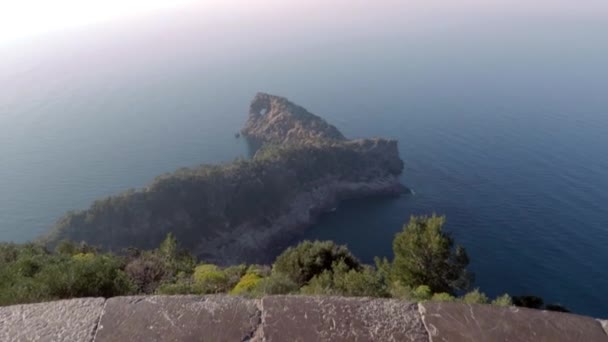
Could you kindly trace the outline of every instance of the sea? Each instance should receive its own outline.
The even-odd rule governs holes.
[[[226,162],[250,154],[244,141],[235,137],[247,118],[249,102],[258,91],[284,96],[328,120],[350,138],[377,136],[398,139],[400,154],[406,165],[401,180],[413,193],[396,198],[378,198],[345,202],[297,239],[330,239],[347,246],[363,261],[372,262],[374,256],[392,257],[392,240],[412,215],[446,215],[446,230],[468,251],[477,286],[490,296],[534,294],[578,313],[599,317],[608,316],[608,251],[608,7],[597,0],[578,6],[562,1],[512,5],[498,1],[492,6],[469,0],[459,6],[430,1],[424,5],[394,1],[321,3],[272,2],[272,6],[208,7],[175,10],[82,27],[0,44],[0,241],[27,242],[46,232],[66,211],[87,208],[95,199],[147,185],[155,176],[185,166]]]

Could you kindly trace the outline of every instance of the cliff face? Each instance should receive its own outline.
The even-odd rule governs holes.
[[[342,199],[371,196],[399,194],[406,189],[397,180],[403,169],[396,141],[381,139],[346,140],[336,128],[283,98],[258,93],[252,104],[249,121],[243,132],[247,135],[266,142],[251,160],[244,160],[222,165],[209,165],[188,169],[181,169],[171,174],[163,175],[142,190],[129,192],[97,201],[89,209],[64,216],[44,239],[52,245],[63,239],[82,241],[115,251],[131,246],[148,249],[156,247],[170,231],[185,247],[204,260],[221,264],[244,262],[269,262],[295,233],[311,225],[320,214],[335,207]],[[260,115],[259,108],[268,109]]]
[[[292,103],[285,98],[262,93],[258,93],[253,100],[250,106],[249,118],[242,132],[245,136],[264,142],[280,144],[285,143],[308,143],[315,142],[321,139],[337,140],[342,141],[346,139],[338,129],[321,118],[309,112],[304,108]]]

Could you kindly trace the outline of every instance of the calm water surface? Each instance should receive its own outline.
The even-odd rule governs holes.
[[[248,153],[245,144],[233,137],[246,118],[249,101],[258,90],[283,95],[325,117],[350,137],[381,136],[399,139],[401,155],[407,165],[402,181],[416,193],[399,198],[347,202],[325,217],[301,238],[330,239],[347,244],[364,262],[376,255],[391,256],[391,240],[411,214],[447,214],[449,231],[469,252],[479,287],[490,295],[533,293],[584,314],[607,317],[608,261],[608,126],[608,16],[603,14],[486,13],[482,15],[421,13],[414,15],[381,7],[374,10],[356,7],[337,16],[302,8],[307,19],[293,18],[287,8],[279,9],[273,19],[240,13],[238,19],[221,13],[198,21],[199,12],[175,13],[165,18],[150,18],[131,25],[118,23],[110,29],[91,28],[75,33],[58,34],[0,48],[0,240],[23,242],[40,235],[67,210],[85,208],[96,198],[146,184],[157,175],[184,166],[227,161]]]

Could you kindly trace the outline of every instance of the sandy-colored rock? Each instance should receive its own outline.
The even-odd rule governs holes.
[[[424,323],[433,341],[468,342],[504,341],[533,342],[570,342],[574,341],[597,342],[608,342],[608,338],[597,321],[591,318],[570,314],[513,307],[500,307],[489,305],[482,305],[455,303],[427,302],[419,304]]]
[[[64,342],[91,342],[104,305],[104,298],[84,298],[44,303],[0,307],[0,342],[29,342],[33,341]]]
[[[422,341],[427,342],[428,338],[423,326],[415,304],[403,301],[383,299],[375,299],[332,297],[275,296],[262,298],[262,334],[265,341],[273,342],[292,341],[402,341]]]
[[[108,299],[96,335],[95,342],[136,341],[152,342],[157,341],[167,342],[214,341],[246,341],[254,335],[259,326],[261,316],[254,301],[231,296],[149,296],[147,297],[120,297]]]

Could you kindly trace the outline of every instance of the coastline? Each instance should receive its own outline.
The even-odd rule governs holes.
[[[315,188],[311,191],[298,194],[291,204],[289,210],[273,221],[270,225],[262,227],[246,224],[237,227],[230,233],[210,241],[202,241],[194,252],[199,258],[224,266],[243,262],[268,263],[296,236],[317,222],[321,215],[336,209],[342,201],[362,198],[399,196],[410,191],[400,183],[398,177],[390,176],[383,179],[377,179],[371,182],[335,182]],[[272,252],[260,255],[260,251],[268,251],[276,249],[276,253]],[[205,250],[210,250],[214,252],[206,254]]]
[[[41,241],[51,249],[63,240],[81,241],[116,253],[130,247],[148,249],[159,244],[169,232],[183,242],[184,247],[203,260],[223,265],[244,262],[266,262],[275,255],[269,251],[280,246],[316,222],[321,214],[333,210],[342,200],[379,196],[395,196],[409,191],[398,180],[405,166],[399,156],[397,140],[378,138],[349,140],[342,135],[339,130],[314,114],[282,97],[260,93],[252,100],[248,121],[241,132],[246,139],[260,149],[252,150],[252,159],[239,159],[231,163],[180,169],[173,173],[161,175],[144,188],[97,200],[87,210],[65,214]]]

